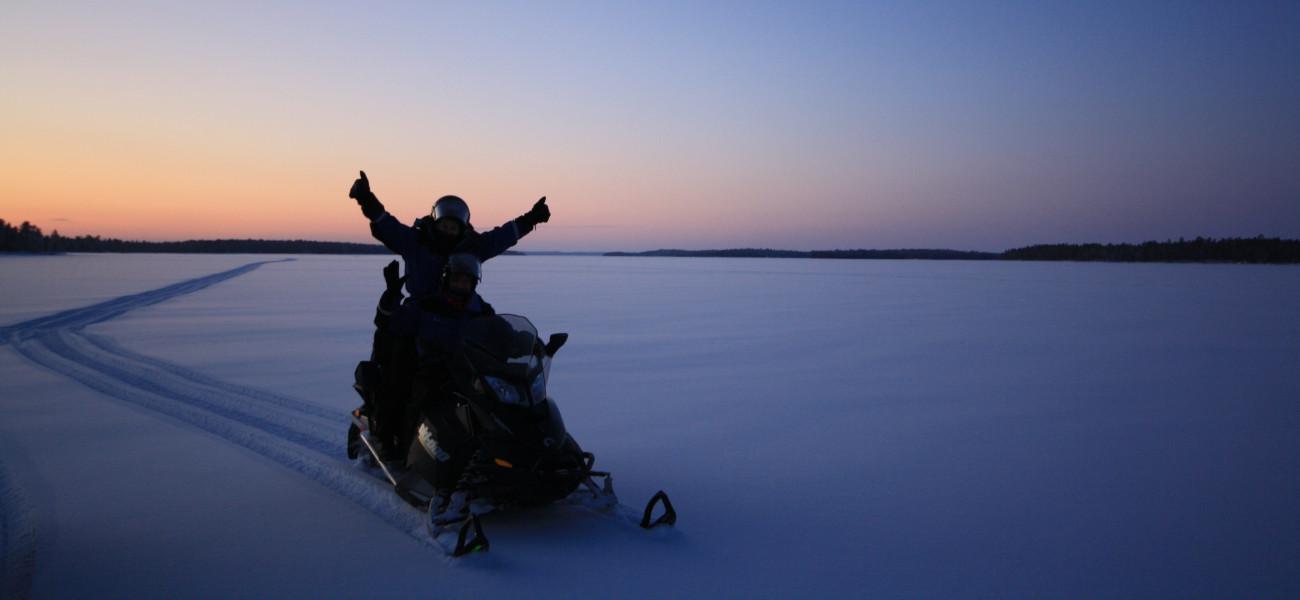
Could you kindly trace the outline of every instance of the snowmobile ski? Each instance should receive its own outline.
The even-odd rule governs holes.
[[[451,552],[451,557],[460,557],[473,552],[487,552],[491,545],[484,532],[478,515],[471,513],[462,522],[457,532],[456,543]],[[473,537],[468,537],[472,531]]]
[[[651,529],[660,525],[675,525],[677,517],[675,510],[667,495],[663,490],[659,490],[650,500],[645,507],[640,525],[642,529]],[[663,505],[665,511],[656,519],[652,521],[651,516],[654,508],[660,501]]]

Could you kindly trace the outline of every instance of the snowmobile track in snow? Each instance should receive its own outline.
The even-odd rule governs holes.
[[[229,270],[0,328],[0,345],[7,344],[34,363],[79,382],[114,399],[197,428],[255,452],[313,480],[356,503],[424,545],[446,553],[447,549],[425,535],[423,515],[400,500],[385,482],[380,482],[344,460],[343,434],[347,419],[322,407],[293,398],[225,382],[184,367],[126,350],[107,338],[86,333],[85,327],[113,319],[130,311],[193,293],[279,261],[258,261]]]

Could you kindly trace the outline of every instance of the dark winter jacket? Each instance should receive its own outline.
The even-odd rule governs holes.
[[[447,253],[437,252],[421,238],[432,237],[432,219],[426,217],[418,220],[411,226],[404,225],[386,211],[371,221],[371,234],[391,251],[402,256],[405,262],[406,281],[405,286],[412,301],[417,303],[432,297],[437,293],[448,254],[467,253],[475,255],[480,261],[486,261],[501,254],[518,242],[531,228],[521,227],[513,220],[484,233],[480,233],[470,228],[456,247]]]
[[[420,303],[420,310],[404,310],[395,315],[393,326],[406,331],[414,331],[420,356],[422,361],[441,359],[460,346],[462,327],[469,319],[496,314],[494,309],[476,293],[465,302],[461,303],[455,302],[445,294],[439,294]]]

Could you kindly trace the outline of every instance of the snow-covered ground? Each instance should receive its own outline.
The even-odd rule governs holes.
[[[0,503],[4,597],[663,597],[1299,597],[1300,580],[1300,269],[1268,266],[551,257],[501,257],[487,264],[482,292],[500,311],[527,314],[543,332],[568,331],[574,336],[557,357],[550,386],[575,437],[611,471],[623,501],[636,506],[663,487],[681,513],[677,529],[644,532],[608,516],[567,507],[492,516],[492,552],[452,561],[421,539],[420,516],[344,459],[342,447],[353,365],[367,353],[383,257],[310,257],[204,256],[0,256]]]

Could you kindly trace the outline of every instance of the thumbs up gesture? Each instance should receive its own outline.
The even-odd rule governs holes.
[[[360,171],[360,177],[355,180],[349,192],[349,197],[361,201],[368,197],[373,195],[370,189],[368,179],[364,171]]]
[[[349,192],[349,197],[355,199],[361,208],[364,215],[373,221],[381,216],[384,212],[384,208],[375,195],[370,189],[368,179],[364,171],[360,171],[360,177],[355,180]]]
[[[551,215],[549,208],[546,203],[546,196],[539,199],[525,216],[534,224],[548,222]]]

